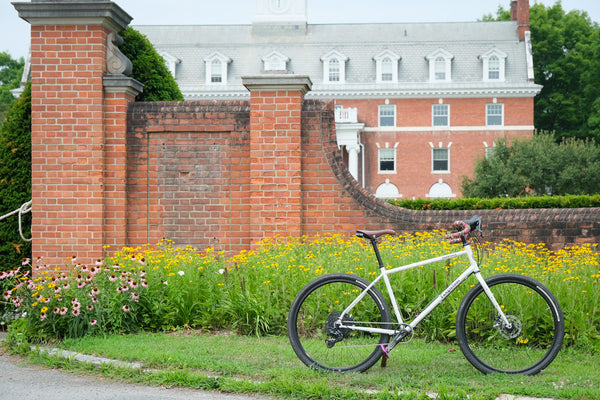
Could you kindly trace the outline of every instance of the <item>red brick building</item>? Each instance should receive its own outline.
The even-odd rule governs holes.
[[[134,26],[150,39],[175,76],[186,99],[248,99],[250,95],[242,83],[243,77],[264,74],[298,74],[308,76],[313,85],[306,99],[335,100],[338,144],[344,151],[346,161],[352,174],[363,187],[380,198],[461,197],[461,177],[471,175],[476,160],[492,149],[498,139],[532,135],[533,130],[533,98],[541,88],[534,84],[529,31],[529,0],[511,0],[512,21],[503,22],[350,24],[308,24],[306,1],[278,2],[260,0],[255,2],[255,13],[252,25],[164,26]]]

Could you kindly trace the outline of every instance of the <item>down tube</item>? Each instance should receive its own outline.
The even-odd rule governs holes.
[[[439,295],[431,302],[428,305],[409,325],[413,329],[426,317],[440,304],[459,286],[472,274],[476,271],[476,267],[471,266],[466,270],[453,282]]]

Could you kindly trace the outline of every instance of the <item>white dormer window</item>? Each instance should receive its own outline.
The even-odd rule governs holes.
[[[181,63],[180,59],[164,51],[158,51],[158,54],[162,57],[167,68],[171,74],[174,78],[177,78],[176,74],[177,72],[177,65]]]
[[[283,72],[287,71],[287,64],[290,59],[286,56],[276,51],[273,51],[267,55],[262,58],[264,71],[279,71]]]
[[[336,51],[332,51],[320,58],[323,63],[323,79],[325,83],[345,83],[345,64],[348,59],[346,56]]]
[[[376,63],[376,79],[377,83],[396,83],[398,80],[398,62],[401,58],[389,50],[387,50],[375,56],[374,59]]]
[[[451,67],[452,63],[453,55],[443,49],[439,49],[426,57],[429,63],[429,80],[433,82],[447,81],[451,81]]]
[[[483,81],[497,81],[501,82],[505,81],[505,63],[507,56],[505,53],[497,49],[493,49],[480,56],[483,63]]]
[[[220,53],[215,52],[210,55],[204,59],[205,63],[206,73],[206,79],[205,81],[207,85],[214,85],[227,84],[228,69],[228,65],[232,60]]]

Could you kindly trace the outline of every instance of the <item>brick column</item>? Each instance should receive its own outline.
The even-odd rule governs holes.
[[[106,231],[106,222],[112,224],[121,223],[105,211],[113,211],[112,204],[124,205],[125,193],[114,194],[125,187],[116,187],[111,179],[123,175],[113,165],[124,160],[125,151],[122,138],[125,128],[126,103],[133,100],[135,89],[131,90],[131,84],[115,84],[106,61],[114,56],[115,34],[126,27],[132,18],[113,2],[97,0],[75,1],[38,0],[31,2],[13,3],[20,16],[31,24],[32,133],[32,212],[33,258],[43,256],[47,265],[62,266],[66,258],[76,255],[81,262],[89,263],[103,255],[103,246],[107,237],[122,239],[124,235]],[[110,88],[105,92],[104,81],[106,77]],[[118,229],[125,230],[123,223]]]
[[[254,241],[267,237],[274,237],[276,233],[284,237],[302,235],[302,188],[301,184],[302,174],[301,110],[305,93],[311,89],[312,84],[308,76],[286,75],[262,75],[242,78],[243,84],[251,91],[250,110],[250,188],[251,232]]]

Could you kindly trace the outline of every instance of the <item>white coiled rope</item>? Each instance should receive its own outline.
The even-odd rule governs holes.
[[[0,217],[0,221],[12,215],[17,214],[18,214],[19,218],[18,225],[19,233],[21,237],[23,240],[28,242],[32,241],[32,238],[25,238],[23,234],[22,225],[22,215],[27,213],[31,211],[32,200],[31,200],[21,205],[21,207]]]

